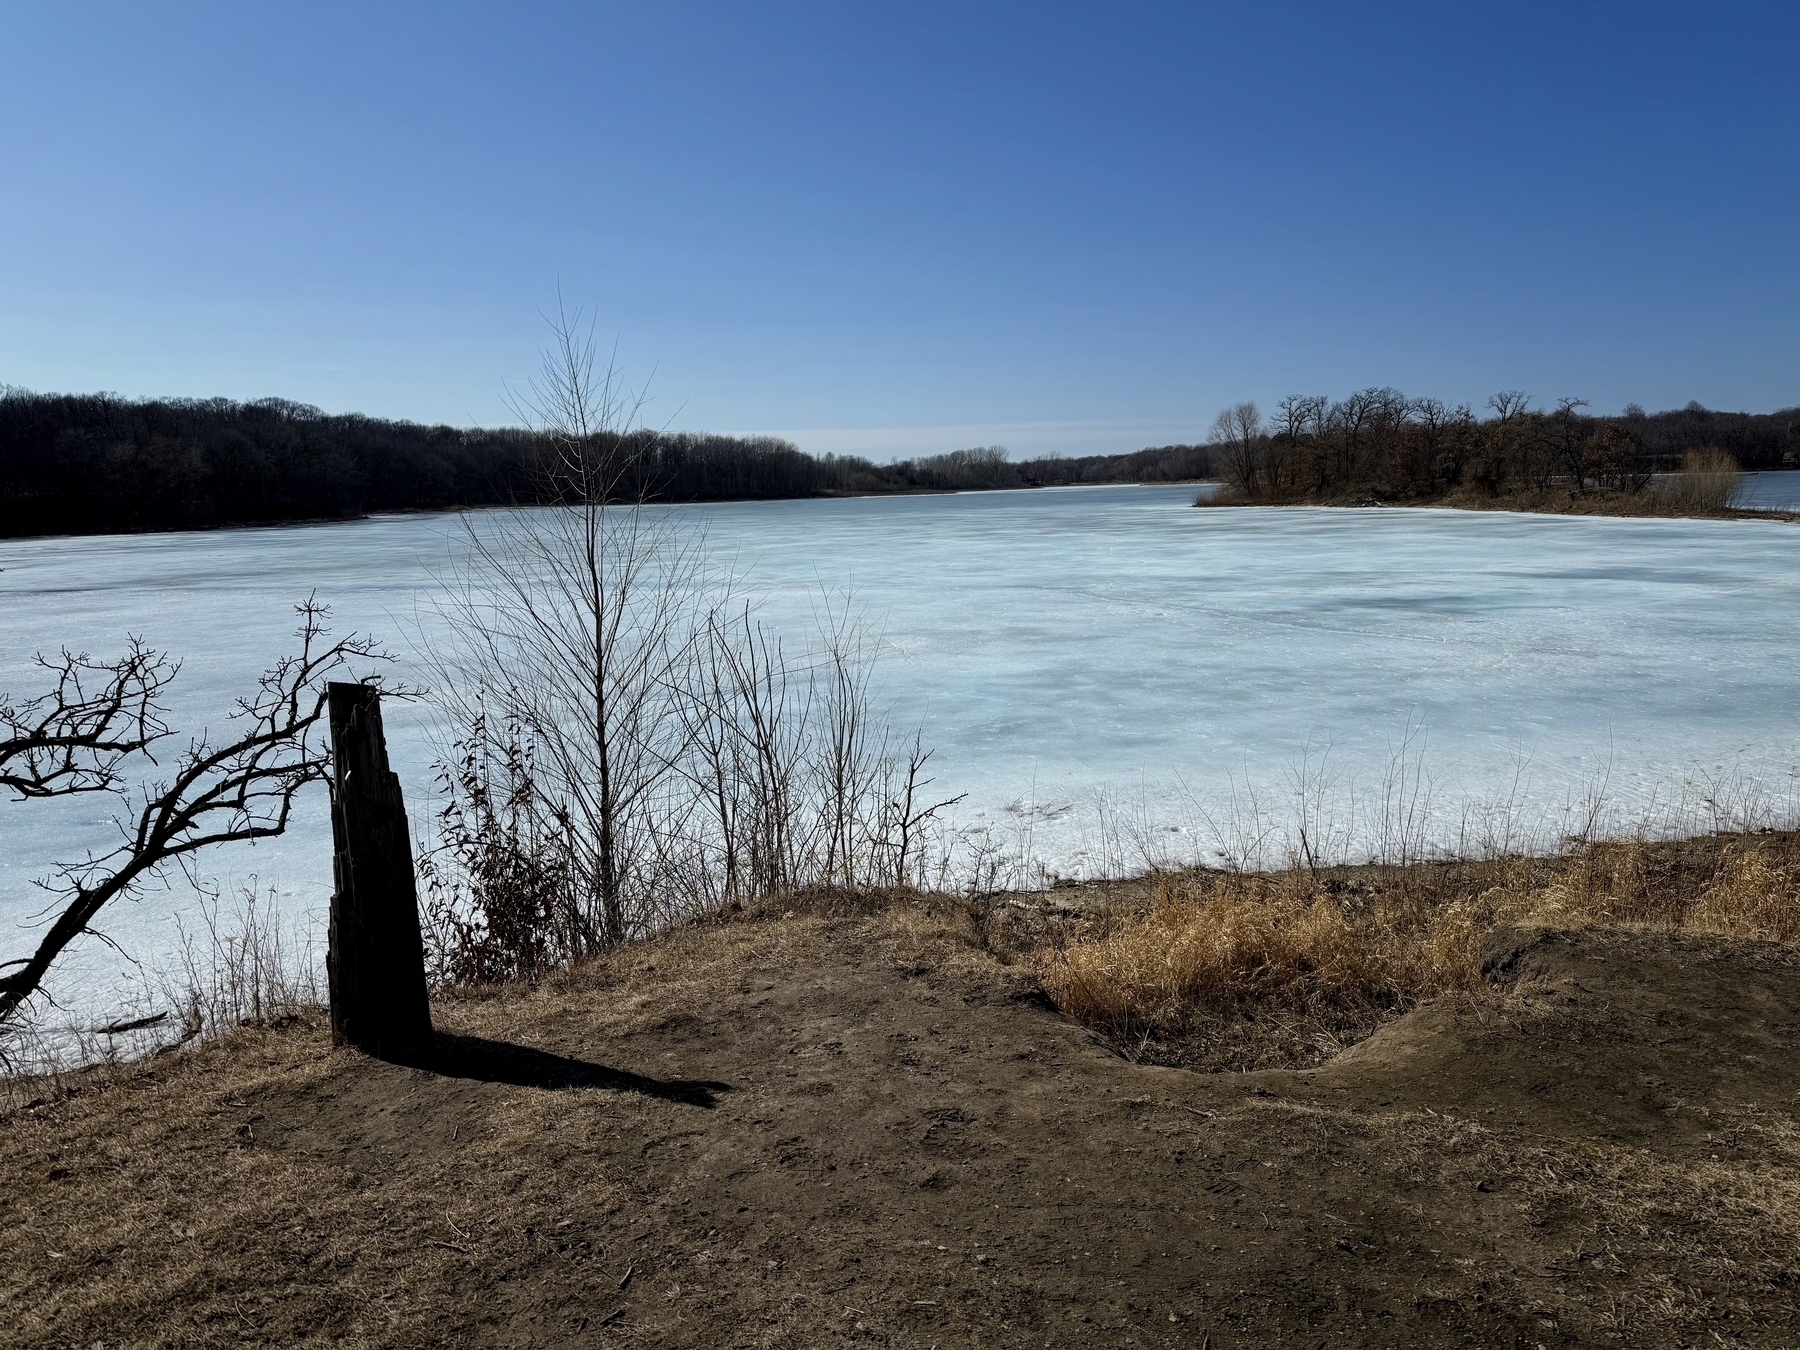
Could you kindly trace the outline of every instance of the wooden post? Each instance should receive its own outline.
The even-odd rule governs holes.
[[[335,892],[331,901],[328,967],[333,1044],[352,1045],[379,1058],[417,1064],[429,1058],[433,1047],[411,842],[399,781],[389,767],[377,687],[362,684],[330,683],[328,693],[333,752],[333,809]]]

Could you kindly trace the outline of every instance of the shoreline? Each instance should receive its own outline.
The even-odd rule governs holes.
[[[235,521],[145,527],[128,530],[101,530],[0,535],[0,545],[49,539],[128,538],[187,533],[235,532],[262,529],[293,529],[354,523],[367,520],[511,510],[505,503],[370,511],[337,516],[283,518],[275,520]],[[890,491],[829,491],[790,497],[727,497],[677,501],[654,500],[642,504],[648,508],[659,508],[787,502],[931,497],[1071,489],[1137,487],[1189,487],[1220,481],[1203,478],[1153,481],[1123,480],[1082,483],[1043,483],[964,488],[907,488]]]
[[[1479,513],[1650,520],[1768,521],[1782,523],[1800,523],[1800,507],[1731,507],[1721,511],[1623,509],[1638,499],[1628,497],[1575,499],[1564,503],[1515,497],[1490,499],[1444,498],[1425,500],[1401,500],[1366,496],[1323,499],[1247,500],[1216,497],[1195,499],[1193,507],[1203,509],[1263,508],[1268,509],[1297,508],[1358,510],[1379,509],[1410,510],[1431,509]]]

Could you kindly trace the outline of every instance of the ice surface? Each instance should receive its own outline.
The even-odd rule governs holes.
[[[1788,470],[1751,473],[1745,475],[1743,489],[1734,504],[1746,508],[1800,510],[1800,470]]]
[[[1294,767],[1326,745],[1339,793],[1376,787],[1410,728],[1422,736],[1440,840],[1463,826],[1463,805],[1507,798],[1553,820],[1601,777],[1623,811],[1690,784],[1750,773],[1789,792],[1800,746],[1800,527],[1776,523],[1608,519],[1426,510],[1192,510],[1193,487],[1108,487],[1000,493],[693,506],[676,512],[763,592],[767,616],[789,631],[809,632],[820,589],[849,590],[886,633],[882,681],[899,723],[922,722],[944,793],[968,792],[959,822],[1065,875],[1133,862],[1147,839],[1173,857],[1206,856],[1247,812],[1246,784],[1279,816]],[[316,527],[0,542],[0,690],[32,692],[31,652],[63,646],[109,654],[134,633],[184,659],[172,719],[182,728],[221,723],[223,710],[288,643],[294,603],[315,591],[343,629],[372,630],[404,649],[407,619],[460,545],[456,516],[406,516]],[[28,949],[42,897],[30,884],[54,862],[106,844],[105,802],[0,804],[0,960]],[[330,889],[329,832],[316,795],[287,837],[205,859],[206,870],[231,884],[255,874],[299,915],[321,913]],[[104,931],[137,957],[166,955],[192,898],[185,886],[103,915]],[[430,755],[417,710],[388,708],[390,739],[416,826],[430,813]],[[56,977],[64,996],[100,1002],[121,961],[92,941]],[[1789,475],[1752,475],[1756,489],[1782,497]]]

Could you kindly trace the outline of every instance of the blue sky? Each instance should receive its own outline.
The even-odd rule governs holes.
[[[997,441],[1015,450],[1115,450],[1198,437],[1223,403],[1382,384],[1477,403],[1499,387],[1588,397],[1598,410],[1687,403],[1764,410],[1800,402],[1800,9],[1794,4],[1198,5],[6,5],[0,108],[0,381],[40,389],[296,398],[329,408],[460,424],[508,421],[503,391],[529,374],[556,291],[592,312],[631,375],[651,382],[650,420],[693,429],[783,431],[807,448],[891,455]]]

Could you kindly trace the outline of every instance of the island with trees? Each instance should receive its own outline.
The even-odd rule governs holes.
[[[1800,450],[1800,406],[1765,414],[1712,411],[1694,402],[1679,410],[1650,414],[1633,404],[1617,416],[1593,416],[1582,399],[1561,398],[1552,409],[1535,408],[1524,391],[1506,390],[1486,400],[1485,417],[1466,406],[1374,386],[1335,400],[1317,394],[1284,397],[1266,420],[1254,402],[1242,402],[1219,413],[1208,438],[1223,487],[1196,504],[1436,505],[1603,514],[1715,514],[1727,511],[1740,471],[1794,468]]]

